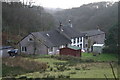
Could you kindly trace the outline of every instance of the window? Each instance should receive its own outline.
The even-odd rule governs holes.
[[[76,43],[76,39],[75,38],[73,43],[75,44]]]
[[[31,38],[29,38],[28,41],[33,41],[33,39]]]
[[[81,49],[82,48],[82,44],[80,44]]]
[[[87,47],[88,47],[87,43],[86,46]]]
[[[53,51],[53,47],[50,47],[49,50],[51,53]]]
[[[82,42],[82,39],[80,39],[80,42]]]
[[[87,39],[88,39],[88,36],[84,37]]]
[[[77,43],[79,43],[79,38],[77,38]]]
[[[27,48],[25,47],[21,47],[21,51],[23,52],[26,52],[27,50]]]

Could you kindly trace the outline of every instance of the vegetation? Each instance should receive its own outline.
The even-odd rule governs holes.
[[[110,67],[109,62],[112,62],[113,67],[116,77],[117,71],[117,62],[116,64],[117,59],[115,54],[103,54],[95,56],[92,55],[92,53],[83,53],[82,58],[78,57],[66,56],[62,56],[54,55],[56,56],[46,55],[39,55],[35,56],[31,55],[24,55],[23,57],[19,57],[8,59],[3,59],[3,69],[4,77],[8,77],[25,78],[105,78],[104,75],[105,73],[108,79],[109,78],[113,78],[114,76],[112,75],[111,66]],[[35,64],[42,63],[40,62],[48,64],[45,70],[40,68],[41,67]],[[30,64],[29,67],[27,65],[27,68],[20,65],[16,64],[16,62],[20,62],[21,61],[24,66],[28,64]],[[29,61],[34,61],[31,65]],[[12,63],[13,66],[11,66],[11,61],[15,63]],[[34,70],[30,71],[31,68],[34,68]],[[38,67],[39,67],[37,71],[36,68]],[[106,55],[106,57],[108,58],[104,59]],[[19,66],[14,66],[16,65],[18,65]],[[20,59],[19,61],[17,60]],[[21,60],[22,59],[24,60]],[[90,60],[92,61],[89,61]],[[35,66],[32,66],[33,65]],[[19,73],[16,73],[17,72]]]
[[[109,29],[108,35],[107,33],[105,43],[106,46],[103,50],[103,52],[112,53],[118,53],[118,33],[119,31],[118,26],[119,28],[118,24],[113,26]]]
[[[47,64],[39,61],[39,62],[25,58],[21,57],[17,57],[13,58],[9,57],[11,58],[3,58],[2,62],[3,66],[2,64],[3,68],[3,76],[2,74],[3,78],[5,76],[10,76],[11,75],[23,73],[28,72],[39,71],[43,71],[47,68]],[[17,72],[16,70],[18,70],[18,73]]]
[[[20,1],[19,3],[15,2],[8,3],[4,2],[2,4],[2,27],[3,25],[2,32],[2,37],[3,45],[11,45],[13,46],[17,44],[17,42],[31,32],[44,31],[49,30],[54,28],[56,24],[58,25],[59,23],[57,22],[61,21],[64,24],[68,24],[68,21],[70,18],[74,26],[74,28],[76,28],[82,31],[86,30],[95,29],[98,27],[102,30],[106,32],[107,34],[109,27],[117,23],[118,12],[117,5],[118,4],[117,2],[113,4],[109,2],[105,2],[91,3],[86,5],[82,5],[81,7],[69,9],[63,10],[59,10],[55,13],[54,11],[53,15],[48,13],[49,11],[45,9],[41,6],[35,6],[29,7],[32,5],[23,5]]]
[[[24,5],[20,2],[12,2],[8,3],[4,2],[2,4],[2,21],[3,23],[2,25],[3,29],[2,27],[3,36],[2,34],[3,38],[3,45],[16,45],[19,40],[31,32],[43,31],[48,30],[54,27],[54,21],[53,16],[45,11],[43,7],[39,6],[34,6],[30,7],[30,5]]]
[[[96,2],[98,3],[94,3],[86,4],[76,8],[68,9],[56,12],[54,15],[56,20],[61,21],[62,21],[63,24],[68,24],[68,20],[71,19],[72,22],[74,26],[74,28],[80,29],[78,30],[82,31],[96,29],[99,27],[99,28],[107,33],[107,32],[110,27],[111,26],[117,23],[118,13],[118,4],[117,2],[113,4],[110,2]]]
[[[118,61],[118,55],[117,54],[107,53],[103,53],[99,55],[98,53],[96,56],[92,56],[94,55],[91,53],[83,53],[82,55],[82,59],[87,59],[97,61],[105,61],[103,62],[112,61]]]

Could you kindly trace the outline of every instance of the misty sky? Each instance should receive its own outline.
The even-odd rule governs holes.
[[[65,9],[74,7],[78,7],[84,4],[86,4],[95,2],[108,1],[114,2],[119,0],[26,0],[27,1],[32,1],[36,3],[34,4],[40,5],[44,7],[55,8],[61,8]],[[25,0],[24,0],[24,1],[25,1]]]

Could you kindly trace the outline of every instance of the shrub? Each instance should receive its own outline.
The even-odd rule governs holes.
[[[80,67],[75,67],[75,70],[80,70]]]

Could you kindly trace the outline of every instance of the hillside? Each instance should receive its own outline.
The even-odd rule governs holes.
[[[6,2],[2,3],[2,28],[3,26],[2,30],[3,34],[2,37],[3,35],[3,45],[11,45],[7,43],[16,44],[17,44],[18,41],[25,36],[31,32],[41,31],[45,31],[50,29],[54,27],[54,20],[53,16],[45,11],[43,7],[39,6],[34,6],[30,7],[29,5],[24,5],[21,3],[14,2],[13,4],[13,2],[9,3],[4,3]]]
[[[81,31],[94,29],[98,29],[96,28],[98,27],[102,30],[106,32],[107,32],[108,29],[115,24],[117,24],[118,11],[117,4],[119,3],[115,2],[117,3],[105,2],[100,2],[96,3],[92,3],[84,5],[83,5],[80,7],[76,8],[68,9],[61,11],[56,12],[54,15],[55,18],[57,22],[62,21],[63,25],[64,24],[68,23],[68,20],[71,19],[73,24],[75,28],[77,28]]]

